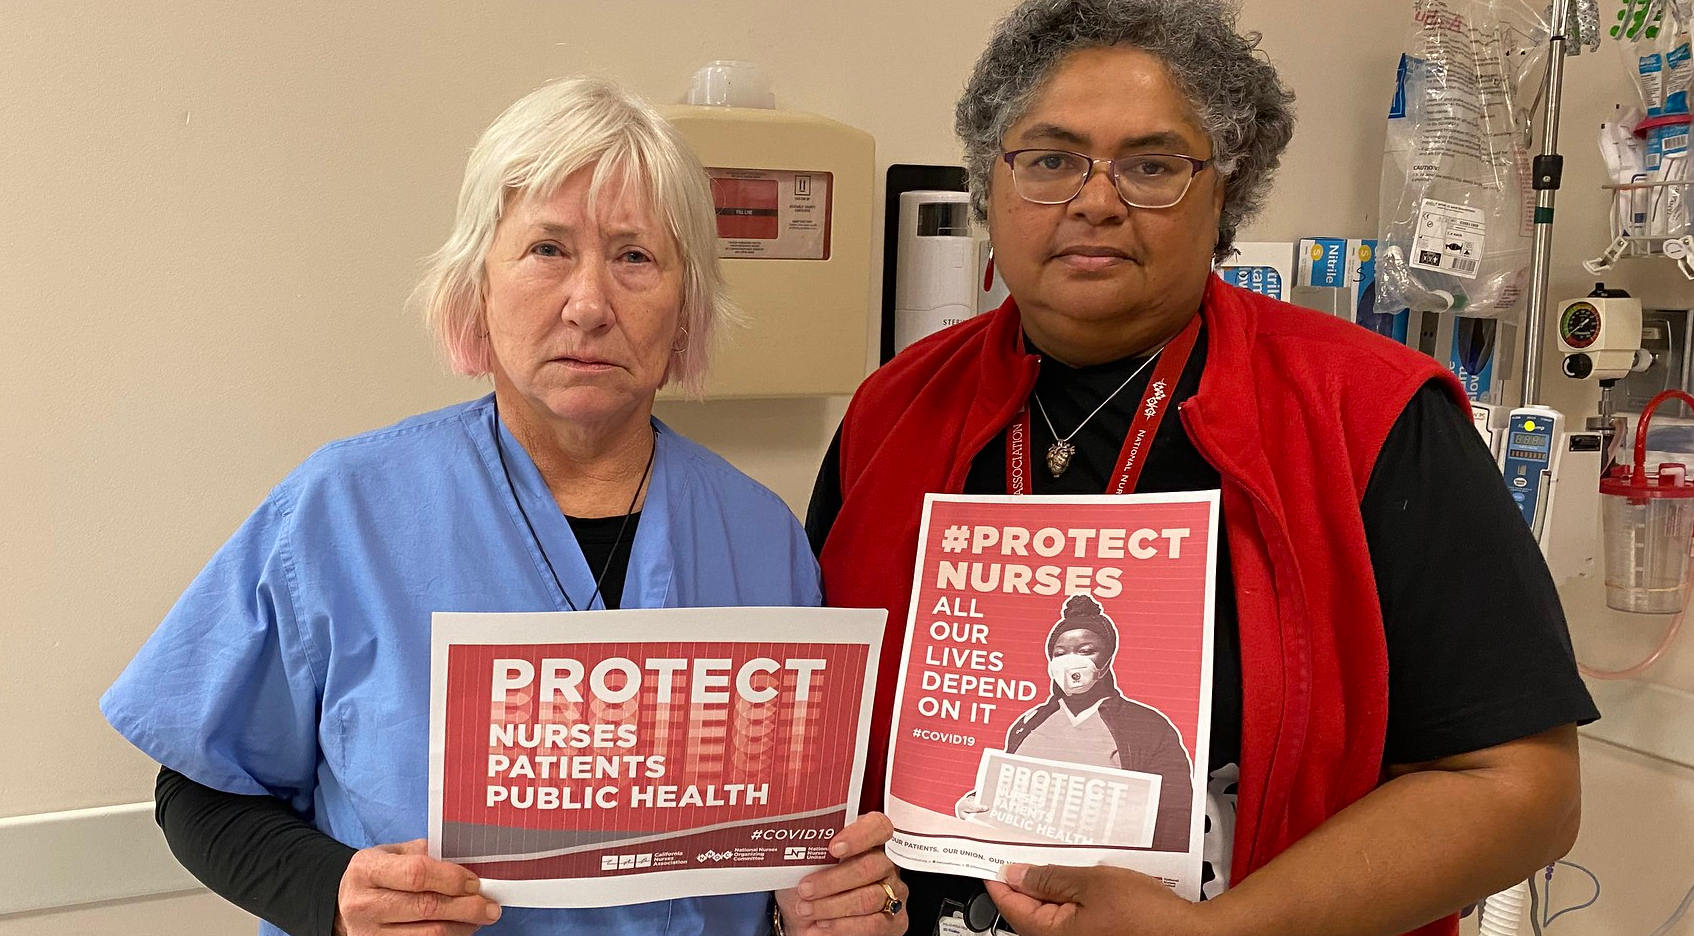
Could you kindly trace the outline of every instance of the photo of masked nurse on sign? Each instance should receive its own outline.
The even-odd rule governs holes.
[[[1160,878],[1185,898],[1199,896],[1212,659],[1212,582],[1215,572],[1216,492],[1181,494],[1032,498],[929,495],[896,707],[886,806],[896,830],[887,853],[904,868],[993,878],[1006,863],[1123,865]]]

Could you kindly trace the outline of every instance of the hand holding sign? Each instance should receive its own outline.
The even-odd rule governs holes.
[[[420,839],[404,843],[377,846],[356,852],[341,880],[334,929],[336,936],[375,936],[383,933],[420,931],[418,924],[436,923],[440,933],[464,936],[499,919],[500,906],[480,895],[478,878],[460,866],[428,857],[426,840]]]
[[[809,874],[795,889],[777,891],[777,903],[785,923],[785,931],[796,936],[821,932],[851,936],[895,936],[906,931],[908,922],[904,904],[909,892],[882,848],[892,835],[892,823],[881,813],[867,813],[848,825],[831,842],[829,852],[840,860],[839,865]],[[895,913],[884,912],[891,898],[901,904]]]
[[[1202,920],[1207,904],[1190,902],[1174,894],[1170,888],[1155,878],[1127,869],[1106,866],[1084,867],[1012,865],[1005,867],[1005,883],[990,881],[985,885],[1005,920],[1026,936],[1188,936],[1216,932]]]

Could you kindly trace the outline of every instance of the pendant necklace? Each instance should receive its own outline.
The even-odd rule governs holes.
[[[1039,408],[1054,439],[1047,452],[1048,471],[1056,480],[1066,471],[1077,449],[1072,442],[1080,430],[1157,358],[1158,362],[1146,384],[1140,402],[1130,415],[1130,424],[1123,438],[1114,475],[1107,479],[1105,494],[1120,495],[1135,491],[1145,464],[1144,454],[1151,448],[1166,415],[1176,387],[1189,363],[1199,337],[1201,319],[1195,315],[1176,335],[1157,348],[1068,435],[1059,437],[1039,397],[1035,397],[1035,408]],[[1011,495],[1030,494],[1033,473],[1029,468],[1028,442],[1032,437],[1032,407],[1026,403],[1005,430],[1006,466],[1006,492]]]
[[[1163,344],[1151,355],[1069,433],[1061,438],[1054,427],[1037,393],[1032,395],[1055,441],[1047,448],[1046,463],[1051,476],[1056,479],[1063,475],[1068,468],[1077,448],[1071,441],[1081,430],[1090,421],[1161,354],[1164,349]]]
[[[513,482],[500,436],[501,426],[497,401],[494,405],[494,441],[498,458],[509,490],[529,533],[539,552],[557,590],[571,611],[581,610],[567,592],[530,519]],[[591,608],[601,593],[601,587],[623,540],[630,518],[651,474],[657,447],[657,429],[653,427],[654,443],[642,474],[625,514],[606,562],[596,578],[594,591],[583,608]]]

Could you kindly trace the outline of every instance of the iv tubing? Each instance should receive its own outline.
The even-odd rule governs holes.
[[[1666,936],[1687,912],[1691,904],[1694,904],[1694,887],[1691,887],[1679,905],[1669,918],[1649,935],[1652,936]]]
[[[1528,916],[1533,936],[1544,936],[1543,926],[1540,918],[1543,912],[1540,906],[1540,901],[1533,875],[1527,880],[1529,895],[1529,912]]]
[[[1601,894],[1601,886],[1598,876],[1582,865],[1564,860],[1559,860],[1554,864],[1579,870],[1588,877],[1594,886],[1594,893],[1587,901],[1554,912],[1552,908],[1551,887],[1554,866],[1549,866],[1544,879],[1543,890],[1546,898],[1547,906],[1543,912],[1542,927],[1550,926],[1562,916],[1589,908],[1599,901]],[[1532,899],[1534,895],[1533,877],[1532,880]],[[1537,927],[1537,936],[1541,936]]]

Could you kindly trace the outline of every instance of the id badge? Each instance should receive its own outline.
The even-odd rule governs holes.
[[[955,913],[942,916],[938,919],[935,931],[935,936],[973,936],[962,916]]]
[[[971,930],[962,914],[955,911],[943,915],[938,919],[934,932],[935,936],[1017,936],[1014,931],[1002,924],[980,932]]]

